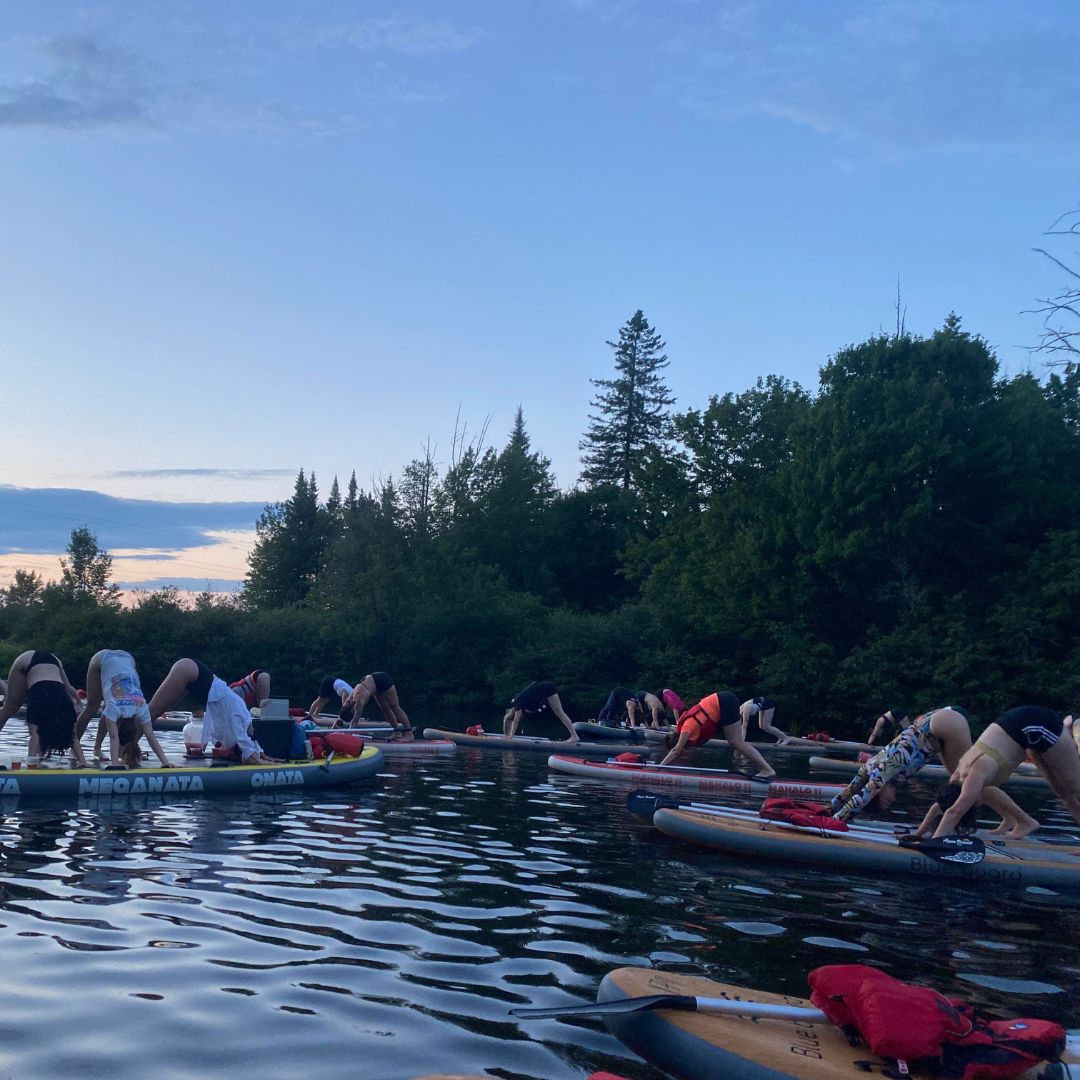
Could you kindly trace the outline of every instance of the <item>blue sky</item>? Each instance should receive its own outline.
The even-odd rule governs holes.
[[[10,5],[0,19],[0,196],[6,212],[0,247],[0,359],[5,401],[0,483],[20,489],[20,506],[44,507],[53,530],[0,523],[0,582],[17,565],[51,566],[71,527],[85,521],[130,555],[119,577],[127,582],[242,577],[250,505],[289,495],[297,468],[314,468],[323,486],[355,469],[362,484],[399,471],[429,437],[445,457],[456,416],[502,440],[520,402],[535,443],[551,457],[561,485],[573,484],[593,377],[609,373],[608,340],[639,306],[668,342],[671,387],[684,408],[775,371],[811,386],[829,353],[891,324],[898,276],[911,330],[929,333],[953,308],[997,349],[1006,371],[1027,368],[1039,321],[1021,312],[1058,287],[1060,273],[1030,250],[1057,215],[1080,204],[1080,14],[1070,0],[1039,4],[921,0],[720,3],[713,0],[463,0],[457,3],[146,3]],[[40,496],[44,489],[93,490],[126,506]],[[232,505],[163,517],[153,502]]]

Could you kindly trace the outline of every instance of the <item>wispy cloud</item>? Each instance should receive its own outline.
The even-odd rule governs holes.
[[[824,7],[777,0],[699,7],[697,16],[661,38],[662,90],[698,115],[721,120],[764,118],[787,121],[861,150],[890,155],[997,147],[1045,146],[1047,140],[1070,140],[1080,135],[1080,115],[1074,107],[1080,93],[1080,25],[1073,6],[1051,0],[1037,11],[1000,0],[939,2],[935,0],[842,0]]]
[[[157,478],[180,477],[202,477],[232,480],[251,480],[272,477],[290,476],[296,474],[294,469],[238,469],[216,468],[159,468],[157,469],[125,470],[113,471],[102,475],[114,478]]]
[[[62,35],[25,43],[28,50],[36,55],[44,71],[19,81],[0,83],[0,127],[52,127],[79,129],[148,123],[156,93],[147,80],[141,63],[131,51],[105,47],[93,37],[82,35]]]
[[[319,48],[335,48],[346,47],[365,53],[384,51],[413,56],[466,52],[488,35],[480,28],[459,26],[447,20],[404,17],[385,18],[370,18],[346,22],[318,23],[293,28],[291,32],[294,43],[300,41]]]
[[[123,13],[91,8],[78,19],[79,33],[0,38],[0,72],[19,73],[0,75],[0,131],[35,128],[69,131],[124,127],[160,130],[212,130],[276,140],[281,138],[322,139],[350,135],[397,108],[421,106],[446,100],[449,92],[431,77],[430,67],[438,57],[465,53],[487,37],[486,30],[446,19],[399,16],[329,22],[306,16],[286,21],[227,15],[214,20],[184,19],[166,8]],[[342,54],[329,61],[330,49]]]

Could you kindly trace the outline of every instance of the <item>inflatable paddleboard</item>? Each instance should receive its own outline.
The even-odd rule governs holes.
[[[429,728],[425,728],[424,739],[449,740],[459,746],[504,751],[541,752],[550,753],[554,750],[562,748],[577,755],[607,757],[623,752],[642,752],[644,748],[640,745],[612,742],[599,743],[595,742],[558,740],[526,736],[516,736],[510,737],[499,734],[470,735],[465,733]]]
[[[912,848],[901,845],[895,835],[869,835],[869,830],[857,829],[844,833],[791,825],[785,822],[746,817],[743,811],[719,807],[713,812],[660,808],[653,816],[653,823],[661,832],[694,845],[733,855],[877,874],[905,874],[966,882],[989,883],[1022,886],[1065,886],[1076,888],[1080,883],[1080,847],[1043,844],[1033,841],[988,841],[982,862],[963,863],[939,861]]]
[[[307,734],[324,735],[339,732],[359,735],[370,745],[378,746],[387,756],[400,756],[407,755],[430,756],[456,753],[456,745],[449,740],[434,739],[430,740],[421,739],[417,731],[412,740],[403,742],[392,739],[392,729],[388,726],[380,728],[372,728],[365,726],[338,727],[331,730],[321,729],[310,729]]]
[[[640,727],[633,728],[619,727],[613,727],[594,722],[575,722],[573,726],[578,735],[589,741],[604,742],[611,741],[644,745],[646,741],[645,729]],[[662,739],[662,733],[658,733]]]
[[[375,775],[383,765],[383,752],[377,747],[365,746],[358,757],[337,755],[330,761],[302,761],[252,765],[232,764],[197,764],[168,769],[149,766],[128,770],[49,768],[0,769],[0,796],[16,798],[73,801],[86,797],[143,795],[198,797],[208,794],[324,788],[344,785]]]
[[[685,1080],[845,1080],[896,1075],[894,1063],[873,1055],[865,1046],[851,1047],[842,1031],[827,1021],[758,1019],[708,1012],[651,1010],[604,1017],[606,1024],[619,1040],[657,1067]],[[597,993],[600,1002],[658,994],[674,994],[759,1002],[766,1004],[812,1008],[810,1001],[794,996],[767,993],[694,976],[671,974],[644,968],[618,968],[605,976]],[[1071,1037],[1063,1060],[1071,1064],[1080,1063],[1080,1045]],[[1021,1080],[1035,1080],[1047,1066],[1043,1063],[1022,1074]],[[911,1076],[917,1079],[931,1074],[913,1069]]]
[[[845,759],[814,755],[808,761],[811,768],[821,771],[852,776],[859,770],[860,762]],[[1033,765],[1025,770],[1023,762],[1021,768],[1009,776],[1003,785],[1049,788],[1048,783]],[[927,778],[942,781],[947,780],[948,772],[943,765],[923,765],[917,775]]]
[[[626,763],[588,761],[571,755],[551,755],[548,760],[549,768],[558,772],[612,783],[642,785],[669,790],[764,796],[771,794],[794,798],[831,798],[843,789],[842,785],[776,778],[769,782],[756,781],[741,773],[724,770]]]

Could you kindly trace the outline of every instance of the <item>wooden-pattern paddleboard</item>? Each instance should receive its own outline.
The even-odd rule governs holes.
[[[895,1066],[862,1047],[851,1047],[841,1031],[826,1021],[815,1022],[757,1019],[717,1013],[659,1010],[605,1017],[605,1023],[620,1040],[650,1062],[684,1080],[858,1080],[866,1077],[895,1076]],[[604,977],[597,995],[599,1002],[658,994],[680,994],[811,1008],[811,1002],[800,997],[767,993],[693,976],[670,974],[646,968],[618,968]],[[1076,1046],[1071,1042],[1065,1061],[1080,1064]],[[1036,1080],[1044,1065],[1024,1072],[1022,1080]],[[912,1071],[913,1077],[930,1075]]]

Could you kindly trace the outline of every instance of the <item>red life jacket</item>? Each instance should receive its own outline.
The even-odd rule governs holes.
[[[676,731],[681,734],[684,730],[689,732],[688,745],[703,745],[715,736],[722,724],[722,709],[718,694],[714,693],[704,698],[681,715]]]
[[[841,832],[849,830],[846,823],[831,816],[828,805],[807,801],[773,797],[765,799],[759,811],[761,817],[769,819],[784,821],[799,826],[812,827]]]
[[[810,971],[811,1002],[839,1026],[853,1029],[874,1054],[904,1062],[933,1058],[938,1072],[962,1080],[1015,1077],[1042,1060],[1056,1058],[1064,1047],[1065,1031],[1060,1025],[1040,1020],[980,1021],[969,1006],[924,987],[911,986],[879,970],[862,964],[824,966]]]
[[[250,708],[257,706],[259,702],[257,698],[257,687],[256,682],[259,675],[263,673],[265,669],[256,669],[241,679],[229,685],[230,689],[240,694],[245,704]]]

